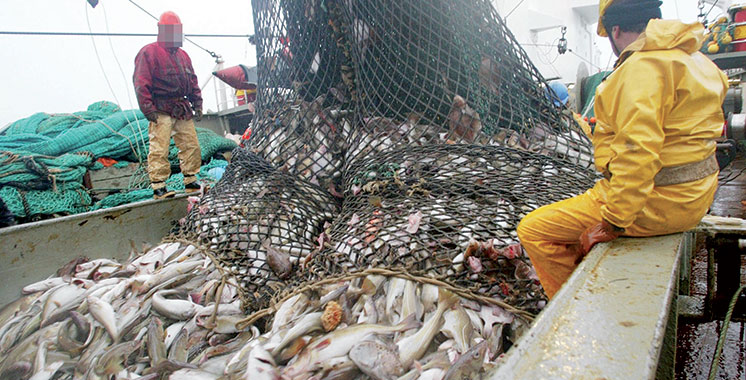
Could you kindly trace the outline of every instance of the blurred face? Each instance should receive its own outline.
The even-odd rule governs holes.
[[[161,45],[166,48],[180,48],[183,44],[183,40],[182,25],[158,25],[158,29],[159,27],[157,42]]]

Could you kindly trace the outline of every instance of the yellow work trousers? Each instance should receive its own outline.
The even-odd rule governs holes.
[[[148,172],[153,189],[165,187],[165,181],[171,174],[168,158],[169,148],[172,133],[175,144],[179,150],[179,158],[181,170],[184,175],[184,185],[197,181],[195,175],[199,172],[201,164],[201,152],[193,120],[180,120],[159,112],[157,116],[157,121],[149,123],[149,141]]]
[[[579,238],[586,228],[601,222],[600,208],[605,204],[605,192],[608,188],[608,180],[601,180],[592,188],[578,196],[538,208],[523,218],[517,229],[519,239],[534,267],[547,296],[551,299],[582,260],[583,256],[575,246],[579,243]],[[713,199],[717,182],[716,174],[692,183],[698,186],[705,184],[708,190],[694,197],[693,201],[683,202],[676,197],[687,190],[687,184],[669,186],[654,189],[644,208],[638,215],[633,224],[625,229],[624,236],[653,236],[685,231],[695,227],[707,211]]]

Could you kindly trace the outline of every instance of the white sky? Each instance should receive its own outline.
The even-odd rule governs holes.
[[[156,37],[94,37],[104,70],[99,64],[91,36],[32,36],[0,35],[0,128],[4,125],[37,112],[64,113],[84,110],[89,104],[101,100],[118,102],[125,109],[138,108],[132,86],[133,60],[139,49],[146,44],[154,41]],[[84,0],[1,0],[3,5],[0,14],[0,31],[41,31],[88,32],[87,14],[93,32],[107,32],[107,19],[109,32],[128,33],[157,33],[156,21],[126,0],[101,0],[95,10]],[[184,33],[207,34],[253,34],[250,0],[133,0],[156,16],[167,10],[175,11],[182,19]],[[254,47],[243,38],[192,38],[195,42],[222,55],[227,67],[239,64],[254,65],[256,61]],[[689,22],[696,21],[696,0],[665,0],[663,7],[664,18],[679,18]],[[185,41],[184,48],[190,55],[201,84],[211,75],[216,62],[206,52]],[[212,82],[203,92],[206,110],[216,110],[216,97]],[[604,48],[601,65],[610,58],[610,48]],[[608,42],[604,38],[598,42],[599,46],[608,46]],[[709,20],[720,11],[715,9]],[[113,93],[107,84],[107,78],[113,89]]]
[[[85,110],[89,104],[101,100],[117,101],[123,109],[137,108],[132,82],[135,55],[144,44],[155,41],[155,37],[94,37],[104,71],[99,64],[90,36],[32,36],[0,35],[0,127],[4,125],[37,112],[66,113]],[[0,31],[17,31],[89,32],[86,11],[93,32],[107,32],[107,18],[109,33],[157,33],[157,22],[127,0],[100,0],[95,10],[84,0],[1,0]],[[182,21],[185,34],[253,34],[250,0],[133,0],[158,18],[162,12],[169,10],[176,12]],[[256,60],[253,45],[243,38],[192,38],[196,43],[223,56],[226,68],[240,63],[253,66]],[[208,54],[185,40],[183,49],[190,55],[201,84],[211,75],[216,61]],[[215,109],[216,101],[212,83],[203,92],[206,109]],[[106,77],[112,83],[113,93],[107,84]]]

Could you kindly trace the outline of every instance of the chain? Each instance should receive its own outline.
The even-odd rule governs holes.
[[[706,27],[707,22],[705,16],[704,9],[705,5],[704,0],[698,0],[698,5],[699,13],[697,17],[700,22]]]

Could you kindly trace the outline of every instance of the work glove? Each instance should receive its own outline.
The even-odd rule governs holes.
[[[603,219],[601,222],[586,229],[579,238],[580,252],[583,256],[587,255],[594,245],[598,243],[607,242],[611,241],[619,237],[624,231],[624,229],[615,226]]]
[[[201,109],[196,109],[194,112],[194,117],[195,121],[201,121],[203,114]]]
[[[150,121],[151,122],[157,122],[157,113],[155,112],[152,112],[145,114],[146,119]]]

